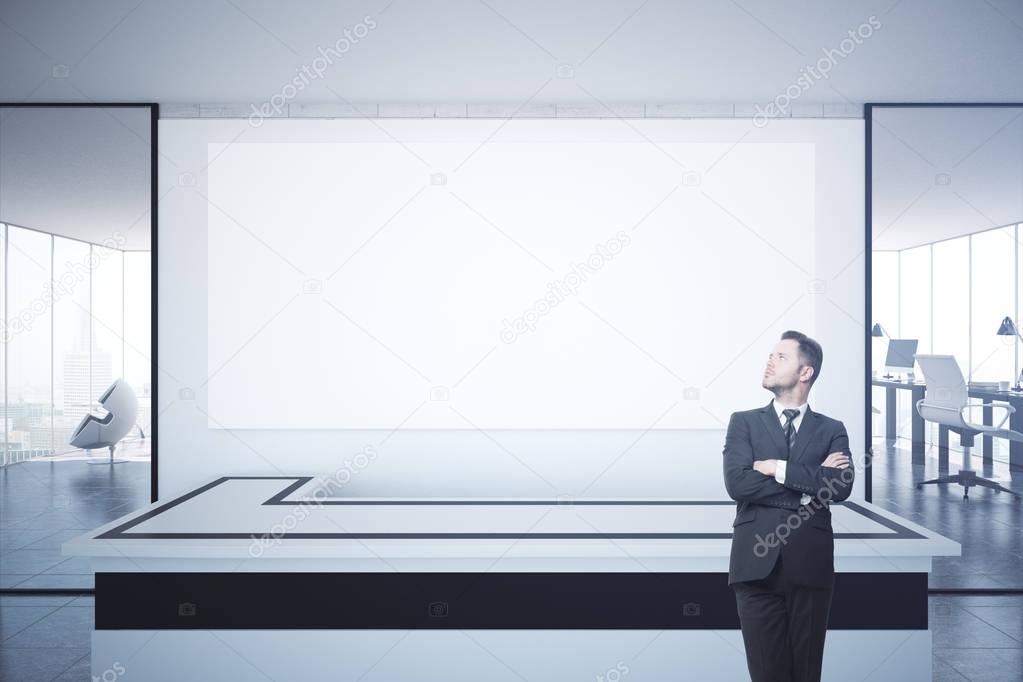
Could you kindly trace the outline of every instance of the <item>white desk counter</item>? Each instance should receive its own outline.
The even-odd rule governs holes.
[[[120,679],[248,679],[254,667],[273,679],[360,679],[418,680],[545,679],[621,675],[623,665],[638,679],[737,680],[746,676],[741,633],[727,574],[734,503],[729,500],[599,499],[387,499],[330,497],[319,480],[308,477],[224,477],[173,500],[152,505],[64,544],[64,554],[88,557],[97,571],[93,674],[100,675],[116,662],[126,669]],[[825,680],[930,680],[931,640],[927,624],[927,579],[933,556],[959,556],[959,544],[865,502],[833,504],[836,579],[825,658]],[[201,657],[180,656],[183,647],[204,652]]]

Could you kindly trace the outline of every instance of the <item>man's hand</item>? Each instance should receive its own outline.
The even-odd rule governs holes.
[[[776,472],[776,465],[778,460],[774,459],[769,459],[765,460],[755,460],[753,463],[753,469],[767,476],[774,477]]]
[[[821,466],[835,468],[843,469],[849,466],[850,461],[848,456],[841,452],[836,452],[828,455],[826,459],[822,462]]]
[[[843,469],[848,467],[850,462],[849,457],[842,452],[836,452],[828,455],[820,466]],[[777,459],[769,459],[765,460],[757,460],[753,462],[753,469],[767,476],[774,477],[777,470]]]

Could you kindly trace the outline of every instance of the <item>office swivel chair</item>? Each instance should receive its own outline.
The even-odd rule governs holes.
[[[115,460],[113,456],[116,445],[135,426],[138,407],[138,402],[134,391],[124,380],[119,378],[99,397],[99,402],[108,413],[102,417],[89,414],[84,417],[76,428],[70,440],[70,445],[86,450],[107,447],[110,453],[109,460],[101,460],[94,463],[119,463],[127,460]]]
[[[916,483],[917,490],[927,484],[958,483],[964,487],[964,500],[968,501],[968,491],[970,486],[979,486],[993,489],[997,492],[1007,492],[1019,498],[1019,494],[992,481],[981,477],[971,468],[971,448],[977,435],[1004,438],[1023,442],[1023,434],[1001,427],[1016,409],[1009,404],[996,404],[992,407],[1006,410],[1005,417],[996,425],[990,426],[969,421],[963,414],[982,405],[969,405],[967,385],[954,357],[950,355],[917,355],[915,357],[924,375],[926,386],[925,397],[916,403],[915,408],[924,420],[938,423],[959,435],[962,448],[962,463],[957,474]]]

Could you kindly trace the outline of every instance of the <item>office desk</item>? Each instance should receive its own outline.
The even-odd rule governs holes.
[[[886,388],[886,439],[893,440],[897,437],[896,412],[896,390],[911,390],[911,439],[912,455],[922,455],[925,449],[924,421],[915,408],[916,401],[925,397],[926,385],[922,382],[909,382],[878,378],[873,378],[872,385]],[[990,426],[993,422],[993,408],[989,405],[993,402],[1007,402],[1017,410],[1010,418],[1008,425],[1011,430],[1023,432],[1023,392],[989,390],[968,388],[968,396],[984,401],[982,412],[982,423]],[[1010,466],[1023,469],[1023,443],[1009,441],[1009,458]],[[983,437],[983,455],[986,460],[992,458],[992,437]],[[948,430],[942,428],[938,444],[947,449],[948,441]]]
[[[92,640],[92,671],[100,677],[116,661],[127,671],[119,680],[254,679],[253,667],[275,680],[342,680],[369,679],[471,681],[500,678],[559,681],[621,675],[623,664],[636,679],[746,680],[746,662],[733,593],[726,583],[735,503],[730,500],[629,499],[593,500],[343,498],[313,495],[319,482],[311,477],[224,477],[171,501],[157,503],[64,544],[64,554],[88,557],[96,571],[96,628]],[[877,679],[931,680],[931,633],[928,627],[927,583],[933,556],[959,556],[959,544],[868,503],[850,501],[832,506],[837,573],[824,661],[825,680],[861,680],[866,669]]]
[[[911,423],[911,450],[913,455],[923,455],[925,448],[924,420],[915,409],[916,402],[925,396],[926,385],[922,382],[915,382],[899,381],[891,379],[875,378],[871,382],[873,386],[885,387],[886,401],[885,413],[886,425],[885,438],[890,441],[897,439],[897,424],[896,420],[897,410],[897,390],[907,390],[911,391]]]

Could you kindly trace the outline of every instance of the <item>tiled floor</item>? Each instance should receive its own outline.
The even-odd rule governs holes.
[[[1023,503],[1012,495],[971,487],[968,502],[963,502],[963,489],[957,485],[928,485],[917,491],[915,482],[955,473],[961,461],[961,450],[952,449],[947,459],[939,458],[936,447],[930,447],[915,463],[907,442],[899,439],[894,446],[879,438],[874,445],[873,479],[874,503],[962,543],[962,557],[936,558],[930,580],[931,589],[983,588],[1022,589],[1023,581]],[[997,596],[935,594],[930,597],[930,623],[933,634],[933,680],[941,681],[1005,682],[1023,680],[1023,595]],[[972,467],[986,478],[995,479],[1011,490],[1023,493],[1023,472],[1008,470],[1005,444],[996,442],[992,460],[985,464],[981,456],[972,457]]]
[[[148,463],[139,462],[103,467],[79,462],[23,463],[0,471],[0,539],[2,586],[92,586],[86,566],[59,556],[59,546],[63,539],[111,520],[148,502]],[[1011,496],[978,489],[971,490],[969,503],[963,504],[961,487],[929,486],[916,491],[914,481],[936,476],[940,466],[935,449],[916,464],[902,441],[896,446],[887,446],[880,440],[875,443],[874,502],[963,543],[963,557],[937,560],[930,584],[933,588],[1023,588],[1023,505]],[[942,681],[1005,682],[1023,679],[1023,595],[935,595],[930,598],[934,679]],[[16,596],[0,596],[0,680],[90,680],[89,640],[94,612],[91,597]],[[1012,479],[1005,464],[994,463],[986,476],[1003,479],[1008,488],[1023,491],[1023,473],[1015,472]],[[959,453],[951,452],[951,471],[958,469]],[[979,457],[974,468],[985,471]]]
[[[90,634],[92,629],[94,609],[92,597],[9,596],[4,594],[0,599],[0,679],[21,682],[34,682],[38,680],[54,680],[83,682],[90,679]]]
[[[149,503],[149,484],[150,468],[148,457],[139,457],[141,447],[117,453],[132,460],[116,464],[92,464],[80,457],[18,463],[0,469],[0,588],[93,588],[93,577],[85,560],[62,556],[60,547],[63,542]]]
[[[928,485],[917,491],[914,482],[958,472],[962,451],[952,449],[945,463],[940,463],[936,446],[928,448],[924,457],[915,463],[906,441],[899,440],[895,446],[887,445],[882,438],[874,443],[873,482],[873,502],[900,515],[961,543],[963,548],[961,557],[936,558],[930,581],[930,588],[1004,588],[1023,589],[1023,504],[1019,497],[971,486],[968,503],[963,501],[963,487],[954,484]],[[995,450],[992,463],[985,464],[980,456],[973,457],[973,468],[986,478],[995,479],[1011,490],[1023,493],[1023,472],[1008,470],[1007,453]]]
[[[930,599],[930,626],[933,632],[933,679],[942,682],[1016,682],[1023,679],[1023,596],[934,595]]]

